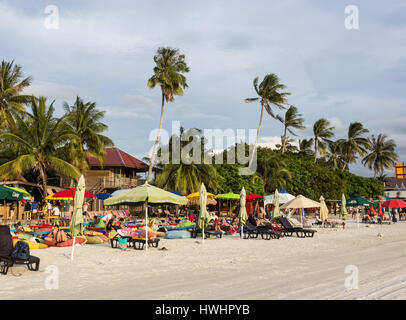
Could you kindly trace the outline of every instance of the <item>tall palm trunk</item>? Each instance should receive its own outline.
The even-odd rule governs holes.
[[[314,148],[315,152],[314,151],[315,155],[314,162],[316,162],[317,158],[317,149],[318,141],[316,136],[315,139],[314,144],[315,144]]]
[[[251,168],[252,163],[255,155],[256,153],[257,145],[260,129],[262,124],[263,116],[264,105],[265,104],[261,103],[261,109],[259,125],[258,126],[256,138],[254,146],[254,151],[250,159],[248,168]]]
[[[285,153],[286,151],[286,137],[287,131],[287,127],[285,124],[284,131],[284,132],[282,144],[282,153]]]
[[[41,163],[40,166],[40,175],[42,180],[43,190],[43,199],[46,199],[47,195],[47,176],[45,170],[45,169]]]
[[[163,119],[164,107],[165,97],[163,92],[162,91],[162,95],[161,114],[159,128],[158,134],[154,145],[149,168],[148,175],[146,181],[149,182],[151,178],[153,166],[155,161],[156,154],[156,150],[159,142],[162,128]]]

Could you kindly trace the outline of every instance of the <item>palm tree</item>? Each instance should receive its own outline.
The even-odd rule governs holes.
[[[6,129],[11,130],[15,129],[15,123],[14,116],[17,114],[25,111],[23,104],[28,103],[32,96],[24,95],[20,95],[23,89],[29,86],[31,81],[31,77],[21,79],[23,76],[20,65],[14,65],[14,61],[8,62],[2,60],[0,68],[0,129]]]
[[[356,162],[356,154],[359,154],[360,156],[364,156],[367,154],[367,150],[371,147],[369,140],[362,136],[370,131],[362,126],[361,122],[355,122],[350,124],[348,131],[348,135],[346,139],[342,139],[338,140],[347,168],[349,164]],[[342,169],[344,170],[345,166]]]
[[[379,134],[376,139],[373,135],[370,141],[371,147],[371,152],[363,158],[362,162],[365,166],[367,165],[370,170],[374,170],[374,179],[379,172],[383,176],[384,169],[392,169],[394,166],[396,161],[398,161],[398,156],[395,151],[396,145],[395,141],[391,139],[387,141],[387,136],[383,134]]]
[[[334,169],[341,169],[345,168],[346,164],[341,148],[339,141],[329,141],[328,144],[328,152],[327,156],[328,162],[332,165]]]
[[[285,116],[283,119],[280,115],[275,116],[284,126],[284,133],[281,139],[281,150],[284,154],[287,150],[287,131],[293,135],[296,136],[298,135],[290,128],[296,129],[303,130],[306,128],[303,124],[304,120],[305,119],[301,118],[302,114],[299,114],[297,108],[294,106],[290,106],[288,110],[286,111]]]
[[[179,49],[175,49],[168,47],[158,47],[157,54],[153,57],[156,65],[153,70],[154,74],[148,81],[148,88],[155,88],[155,86],[160,86],[162,95],[161,110],[160,122],[158,134],[154,145],[147,178],[146,182],[150,181],[156,155],[155,154],[160,138],[162,127],[164,108],[165,101],[168,102],[173,102],[176,95],[183,96],[183,89],[187,88],[186,77],[182,74],[190,71],[185,61],[185,56],[180,54],[179,53]]]
[[[331,131],[335,128],[331,126],[330,127],[330,123],[327,119],[321,118],[323,119],[320,119],[314,124],[313,129],[314,138],[312,139],[314,143],[314,160],[316,163],[317,156],[318,151],[322,157],[323,155],[324,157],[325,153],[327,144],[330,140],[328,139],[334,137],[334,133]]]
[[[314,155],[312,154],[314,153],[312,149],[313,143],[313,139],[302,139],[304,140],[299,140],[299,153],[310,155]]]
[[[217,172],[216,167],[212,164],[205,164],[204,161],[205,148],[201,130],[193,128],[186,131],[181,127],[180,136],[174,135],[170,138],[169,145],[169,159],[170,163],[164,165],[161,173],[157,176],[156,183],[158,187],[175,190],[184,193],[191,193],[198,190],[202,182],[211,190],[215,192],[219,190],[220,186],[219,182],[222,178]],[[180,154],[182,154],[182,161],[174,163],[175,157],[172,156],[173,152],[179,152],[179,150],[172,149],[172,142],[176,140],[180,149]],[[195,161],[193,151],[195,146],[200,149],[200,157],[199,161]],[[180,138],[182,137],[189,136],[188,142]],[[189,148],[187,151],[185,147]]]
[[[83,172],[88,169],[87,157],[90,156],[96,157],[103,164],[105,150],[106,147],[110,147],[114,145],[113,141],[102,133],[108,129],[107,125],[101,122],[106,112],[96,109],[96,103],[89,102],[85,103],[78,95],[73,106],[69,106],[65,101],[64,108],[66,115],[66,123],[69,131],[78,138],[71,140],[67,146],[69,151],[71,162]]]
[[[269,74],[264,77],[262,82],[258,86],[258,77],[254,78],[253,85],[258,97],[254,98],[246,98],[245,101],[246,103],[259,101],[261,105],[260,119],[259,123],[254,147],[254,151],[249,162],[249,169],[251,167],[256,151],[259,134],[262,123],[263,117],[263,113],[264,107],[270,116],[271,115],[274,119],[276,117],[272,109],[272,105],[276,106],[281,109],[285,108],[283,105],[287,103],[286,96],[291,94],[286,92],[279,92],[287,87],[279,82],[279,78],[274,74]]]
[[[276,189],[286,188],[287,183],[292,177],[292,176],[285,163],[285,162],[279,158],[281,157],[274,154],[263,159],[259,161],[258,166],[258,175],[262,178],[264,185],[265,192],[272,192]]]
[[[14,133],[4,132],[0,134],[0,139],[2,143],[13,143],[18,149],[18,156],[14,159],[5,163],[0,166],[0,176],[4,178],[8,178],[15,175],[20,175],[28,172],[33,169],[38,172],[43,188],[43,196],[46,197],[47,193],[47,171],[52,169],[59,174],[76,179],[80,176],[80,171],[76,167],[64,160],[55,156],[58,147],[64,144],[70,139],[74,139],[78,137],[65,131],[65,121],[64,117],[58,119],[53,117],[54,108],[52,103],[47,107],[45,97],[40,97],[38,100],[33,97],[31,103],[31,113],[26,114],[26,116],[16,115],[16,130]]]

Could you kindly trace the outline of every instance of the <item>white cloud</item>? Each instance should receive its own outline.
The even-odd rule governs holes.
[[[48,83],[42,82],[43,83],[34,84],[24,89],[22,93],[27,95],[42,96],[48,97],[56,99],[71,99],[77,95],[80,95],[81,89],[77,87],[73,86],[65,85],[60,85],[52,83]]]

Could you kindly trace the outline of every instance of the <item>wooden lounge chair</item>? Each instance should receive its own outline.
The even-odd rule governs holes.
[[[9,226],[0,226],[0,273],[6,275],[8,272],[9,268],[13,267],[16,264],[23,264],[27,266],[30,271],[39,271],[40,258],[30,255],[28,259],[22,260],[24,259],[17,259],[10,257],[13,250],[13,244]]]
[[[295,232],[297,237],[302,238],[309,237],[313,237],[316,230],[306,229],[305,229],[301,227],[293,227],[287,218],[283,217],[280,217],[279,220],[282,225],[284,229],[283,232],[285,236],[292,236]]]

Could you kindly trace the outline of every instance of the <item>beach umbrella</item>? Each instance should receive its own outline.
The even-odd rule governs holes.
[[[3,186],[5,187],[15,191],[19,192],[23,194],[24,199],[27,198],[32,198],[31,194],[25,190],[20,188],[8,186]]]
[[[200,198],[200,194],[199,192],[195,192],[195,193],[190,194],[186,196],[188,198],[186,199],[193,200],[199,200]],[[214,194],[210,193],[207,192],[207,199],[214,199],[216,196]]]
[[[346,201],[346,206],[366,206],[364,207],[374,206],[377,204],[373,202],[366,199],[366,198],[359,196],[355,196],[353,197],[352,197],[347,200]]]
[[[323,196],[320,196],[320,205],[321,203],[320,210],[320,220],[323,222],[328,219],[328,209],[327,207]]]
[[[298,195],[296,198],[284,204],[279,208],[284,209],[299,209],[320,207],[322,205],[318,202],[307,198],[302,195]]]
[[[381,217],[383,217],[382,203],[383,202],[379,201],[378,206],[378,215]]]
[[[248,219],[248,215],[246,209],[246,192],[244,187],[243,187],[240,194],[240,202],[239,219],[239,223],[241,231],[240,232],[240,236],[241,240],[243,236],[243,227],[245,226],[246,222]]]
[[[346,199],[344,194],[342,194],[341,209],[341,214],[342,220],[347,220],[347,214],[346,203]]]
[[[97,193],[96,195],[97,199],[104,200],[109,198],[113,195],[111,195],[107,193]]]
[[[375,210],[374,206],[371,206],[370,208],[369,206],[368,213],[370,216],[376,216],[377,214],[376,210]]]
[[[3,200],[16,201],[20,201],[22,200],[24,196],[23,193],[20,192],[4,186],[0,185],[0,199]]]
[[[188,201],[185,197],[181,197],[177,195],[167,191],[154,186],[150,185],[146,182],[145,184],[136,187],[119,193],[105,200],[104,201],[104,205],[108,206],[115,205],[136,205],[145,204],[146,229],[146,249],[148,249],[148,204],[169,204],[186,205]]]
[[[279,204],[283,204],[295,198],[295,196],[286,192],[284,192],[286,193],[278,192],[279,200]],[[264,197],[265,199],[265,203],[267,203],[274,204],[274,200],[275,196],[273,193],[272,195],[268,195]]]
[[[398,199],[391,199],[386,201],[382,204],[384,207],[393,208],[402,208],[406,207],[406,202],[402,200]]]
[[[74,254],[75,243],[78,236],[82,237],[84,236],[83,231],[83,214],[82,210],[83,206],[85,190],[85,180],[83,174],[79,178],[77,185],[74,200],[74,204],[71,221],[70,227],[72,235],[74,238],[72,248],[71,260],[73,260]]]
[[[51,200],[74,200],[77,188],[69,188],[71,189],[67,190],[60,191],[56,193],[46,197],[46,199]],[[84,198],[92,198],[97,196],[87,191],[84,191]]]
[[[168,192],[175,194],[182,197],[184,196],[182,193],[175,191],[168,190]]]
[[[200,200],[199,198],[200,206],[200,212],[198,221],[198,225],[202,230],[202,235],[204,241],[204,230],[208,225],[210,221],[210,216],[206,208],[207,196],[206,187],[205,189],[204,183],[202,183],[200,189]]]
[[[233,192],[231,192],[224,194],[220,194],[216,196],[217,199],[228,200],[238,200],[240,199],[240,195],[232,193]]]
[[[279,194],[277,189],[275,190],[274,199],[274,205],[273,218],[277,218],[277,217],[281,216],[279,205]]]

